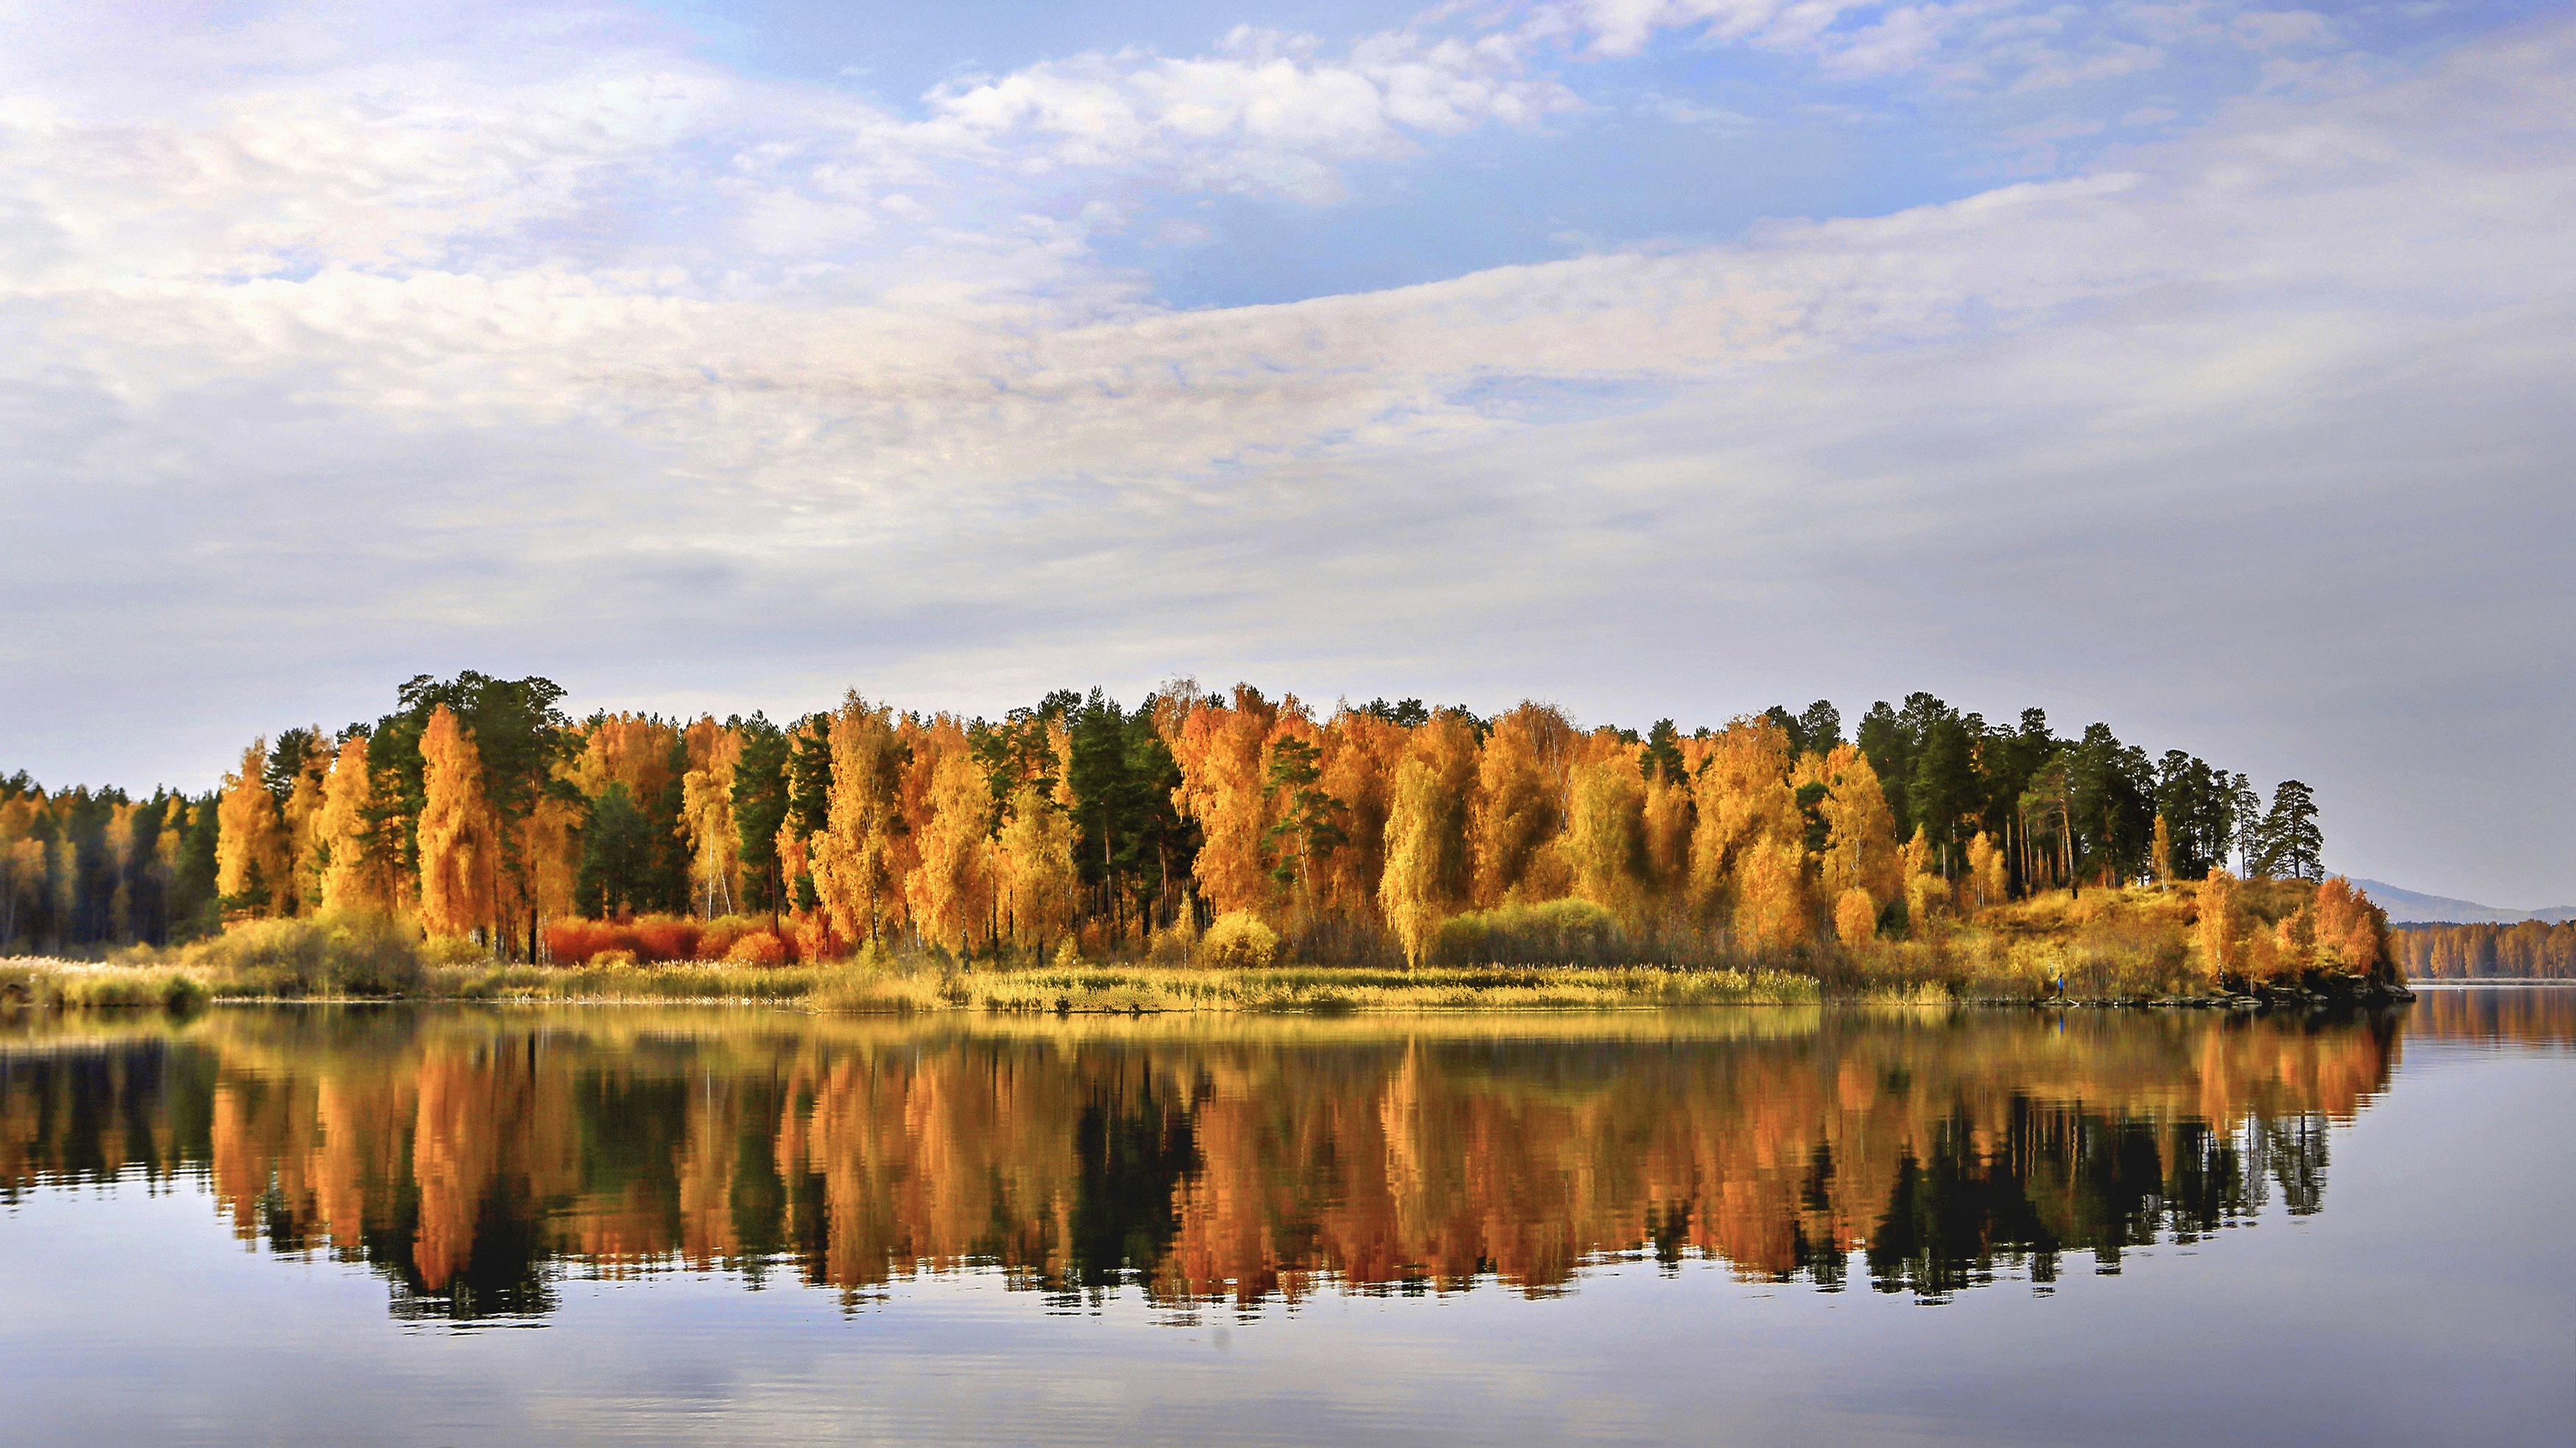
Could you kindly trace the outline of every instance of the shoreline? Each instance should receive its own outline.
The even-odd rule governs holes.
[[[1967,982],[1891,982],[1857,987],[1790,972],[1510,966],[1393,971],[1360,967],[1280,967],[1245,970],[1110,965],[989,971],[877,970],[848,967],[749,967],[719,963],[606,968],[524,966],[436,967],[410,990],[276,989],[276,982],[175,965],[0,959],[0,1007],[20,1010],[215,1006],[491,1004],[520,1005],[762,1007],[809,1015],[1139,1016],[1173,1014],[1337,1017],[1364,1014],[1514,1015],[1692,1010],[1731,1006],[2024,1010],[2215,1010],[2233,1013],[2341,1012],[2401,1005],[2415,1000],[2414,985],[2343,975],[2237,991],[2140,994],[1997,994]],[[2441,982],[2437,988],[2473,987],[2487,982]]]

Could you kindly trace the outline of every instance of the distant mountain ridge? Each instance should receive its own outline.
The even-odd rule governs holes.
[[[2561,905],[2530,911],[2505,909],[2452,898],[2427,895],[2375,880],[2356,878],[2352,882],[2389,913],[2391,923],[2511,924],[2531,919],[2557,924],[2576,919],[2576,906]]]

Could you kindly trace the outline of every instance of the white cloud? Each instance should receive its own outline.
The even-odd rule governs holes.
[[[1529,125],[1579,106],[1571,91],[1551,79],[1526,73],[1520,46],[1386,33],[1366,38],[1338,60],[1321,58],[1306,39],[1237,27],[1219,55],[1180,59],[1133,53],[1095,53],[1046,62],[1002,76],[961,79],[932,92],[930,133],[969,144],[995,147],[1023,134],[1040,139],[1045,162],[1073,166],[1154,166],[1189,185],[1228,190],[1273,191],[1312,201],[1335,200],[1340,190],[1332,162],[1406,154],[1416,133],[1446,136],[1487,124]]]

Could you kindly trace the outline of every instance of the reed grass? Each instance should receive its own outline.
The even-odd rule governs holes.
[[[150,961],[76,962],[52,959],[0,958],[0,1004],[18,1004],[53,1008],[118,1007],[158,1007],[182,1011],[202,1004],[213,994],[202,972]]]
[[[940,983],[936,991],[943,1003],[996,1012],[1120,1013],[1178,1011],[1323,1012],[1444,1009],[1530,1009],[1812,1003],[1819,998],[1815,979],[1783,972],[1683,971],[1648,968],[1548,967],[1427,968],[1410,971],[1373,968],[1279,967],[1264,969],[1199,969],[1109,964],[959,974]]]

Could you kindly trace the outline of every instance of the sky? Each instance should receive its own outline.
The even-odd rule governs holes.
[[[1176,676],[1332,701],[1417,697],[1491,712],[1536,697],[1591,723],[1699,725],[1824,696],[1847,716],[1921,689],[2000,721],[2027,707],[2318,794],[2329,868],[2506,907],[2576,902],[2576,486],[2576,12],[2532,5],[1873,4],[1818,0],[1549,0],[1411,9],[1322,0],[1072,5],[0,3],[0,764],[45,782],[210,788],[253,735],[375,718],[413,674],[547,675],[572,708],[799,715],[855,689],[903,708],[994,715],[1061,686],[1139,697]]]

